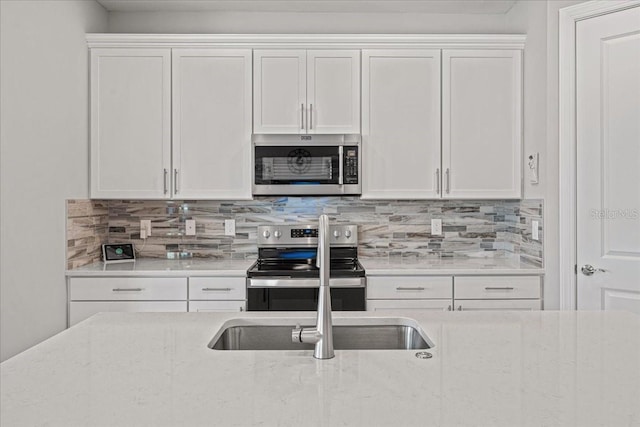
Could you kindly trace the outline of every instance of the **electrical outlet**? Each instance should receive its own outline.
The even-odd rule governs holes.
[[[190,236],[195,236],[196,234],[196,221],[194,220],[186,220],[185,223],[185,235]]]
[[[532,239],[537,241],[538,239],[539,241],[539,221],[535,220],[532,220]]]
[[[145,239],[151,236],[151,220],[141,220],[140,223],[140,237],[141,239]]]
[[[233,219],[228,219],[230,220],[225,220],[224,224],[225,226],[225,235],[228,236],[235,236],[236,232],[235,231],[235,220]]]
[[[431,234],[434,235],[442,235],[442,220],[440,219],[431,219]]]

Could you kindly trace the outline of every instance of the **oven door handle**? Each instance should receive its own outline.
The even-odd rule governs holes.
[[[299,278],[268,276],[270,277],[258,278],[247,278],[247,288],[319,288],[319,279],[313,278]],[[356,278],[330,278],[330,287],[341,288],[360,288],[366,286],[366,277],[358,277]]]
[[[339,173],[338,182],[339,186],[344,184],[343,179],[343,167],[344,158],[343,151],[343,147],[341,144],[339,147]]]

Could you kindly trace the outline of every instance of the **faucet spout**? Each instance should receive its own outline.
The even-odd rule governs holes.
[[[314,357],[318,359],[329,359],[334,357],[332,318],[330,288],[329,284],[330,276],[330,264],[329,219],[327,215],[321,215],[319,219],[317,260],[316,260],[320,275],[320,281],[317,314],[316,327],[310,330],[305,330],[297,328],[292,331],[292,340],[299,342],[315,343]]]

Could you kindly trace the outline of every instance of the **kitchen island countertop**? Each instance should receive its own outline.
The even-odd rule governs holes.
[[[640,317],[626,312],[387,312],[384,316],[414,318],[434,343],[431,359],[417,359],[414,350],[337,351],[334,359],[321,361],[312,358],[312,350],[276,351],[217,351],[207,346],[220,327],[229,319],[241,317],[259,322],[262,317],[285,317],[313,319],[314,313],[101,313],[2,363],[0,424],[5,427],[35,425],[66,426],[247,426],[251,425],[312,426],[455,426],[640,426]],[[368,312],[334,313],[334,319],[373,316]]]

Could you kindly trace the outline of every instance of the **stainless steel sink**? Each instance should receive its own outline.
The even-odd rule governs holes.
[[[334,349],[339,350],[401,350],[424,349],[432,348],[434,345],[414,320],[403,318],[336,318],[334,322],[333,331]],[[268,318],[262,319],[248,318],[230,320],[218,332],[208,346],[215,350],[314,350],[314,344],[293,343],[291,339],[291,331],[297,323],[304,326],[313,325],[313,319],[280,319]]]

